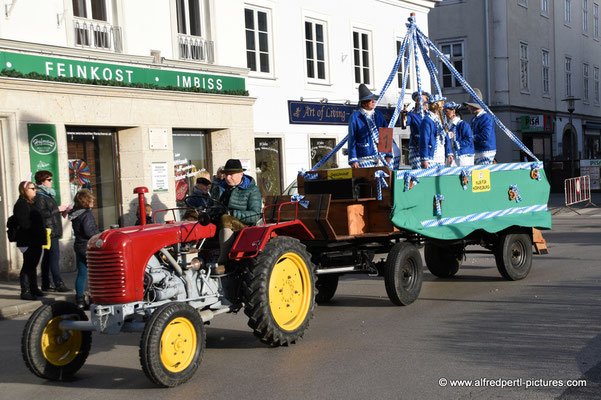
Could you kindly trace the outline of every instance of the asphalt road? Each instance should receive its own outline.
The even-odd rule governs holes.
[[[318,307],[303,340],[289,347],[267,348],[254,338],[243,314],[218,316],[208,328],[207,347],[201,367],[193,379],[185,385],[171,389],[156,389],[144,376],[138,360],[139,333],[110,336],[94,334],[91,354],[74,381],[66,383],[48,382],[29,374],[21,358],[20,340],[25,318],[0,321],[0,398],[13,399],[163,399],[167,397],[197,399],[581,399],[601,399],[601,210],[593,215],[564,214],[554,219],[553,230],[544,234],[549,243],[550,255],[534,257],[533,270],[525,280],[512,283],[501,279],[491,256],[484,255],[470,256],[454,279],[437,279],[425,271],[425,280],[419,300],[407,307],[396,307],[389,302],[381,278],[345,277],[331,304]],[[456,379],[472,380],[473,387],[451,387]],[[586,387],[567,387],[569,380],[583,380]]]

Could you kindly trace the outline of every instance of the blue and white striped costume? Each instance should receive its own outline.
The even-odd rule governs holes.
[[[444,129],[441,121],[438,115],[430,111],[428,111],[424,117],[420,126],[420,140],[419,149],[420,161],[427,161],[429,168],[440,165],[444,167],[446,164],[446,158],[451,152],[450,142]]]
[[[454,135],[450,142],[454,160],[451,166],[467,166],[474,165],[474,147],[471,128],[468,123],[455,116],[452,120],[448,121],[447,126],[449,130],[449,136]]]
[[[349,165],[357,161],[360,167],[369,167],[378,165],[378,155],[377,151],[378,143],[378,135],[377,128],[388,126],[382,113],[376,109],[372,112],[368,112],[363,109],[358,109],[351,116],[348,128],[348,161]],[[374,133],[370,128],[370,123],[372,123],[375,129]],[[382,155],[388,157],[392,157],[392,153],[387,153]]]
[[[478,165],[492,164],[496,154],[496,138],[493,118],[483,110],[480,110],[478,114],[473,118],[470,125],[472,129],[475,154],[475,164]]]
[[[407,124],[410,128],[409,153],[409,163],[413,169],[420,168],[419,146],[420,136],[419,128],[422,121],[422,117],[418,111],[416,107],[412,111],[407,114]]]

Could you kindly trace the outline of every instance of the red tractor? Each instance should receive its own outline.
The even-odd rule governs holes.
[[[209,206],[197,210],[197,221],[169,221],[164,224],[145,224],[141,226],[110,229],[90,238],[87,248],[87,257],[91,298],[90,318],[72,303],[61,301],[41,306],[28,320],[22,338],[22,353],[28,368],[36,375],[49,380],[68,380],[83,366],[90,351],[92,331],[108,334],[124,332],[142,332],[139,354],[142,367],[147,377],[159,386],[173,387],[189,380],[198,368],[204,352],[206,335],[204,326],[217,314],[238,311],[243,308],[255,335],[263,342],[272,346],[289,345],[302,336],[313,314],[315,293],[314,267],[302,241],[312,239],[313,235],[299,219],[247,229],[240,234],[230,253],[231,262],[224,273],[216,274],[218,248],[215,219],[225,208],[216,201],[210,199]],[[144,193],[149,191],[145,188],[136,188],[140,203],[140,215],[145,215]]]

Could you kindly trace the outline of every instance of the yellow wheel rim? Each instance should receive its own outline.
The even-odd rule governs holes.
[[[299,327],[305,319],[310,307],[312,292],[310,281],[310,273],[306,264],[302,258],[298,254],[290,252],[280,257],[273,268],[269,282],[269,303],[272,315],[275,321],[282,329],[291,331]]]
[[[161,362],[168,371],[176,373],[183,371],[190,365],[194,358],[196,352],[197,342],[196,330],[193,324],[187,318],[179,317],[171,321],[165,328],[161,337],[161,345],[160,352]]]
[[[81,331],[67,330],[60,329],[59,325],[63,318],[58,316],[50,320],[44,329],[41,339],[41,344],[43,355],[47,361],[56,366],[65,366],[74,360],[79,353],[82,342],[82,335]]]

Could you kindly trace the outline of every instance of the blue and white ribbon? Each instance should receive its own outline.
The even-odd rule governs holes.
[[[483,212],[462,216],[434,219],[421,221],[421,225],[426,228],[466,223],[511,215],[535,212],[547,211],[547,204],[542,204],[540,205],[536,205],[525,207],[514,207],[502,210]]]
[[[388,178],[389,176],[386,172],[382,170],[379,170],[374,173],[374,177],[377,181],[377,200],[382,200],[382,187],[388,188],[388,183],[387,183],[385,178]]]
[[[510,186],[509,190],[514,192],[515,193],[515,197],[516,203],[518,203],[522,201],[522,199],[519,193],[519,189],[518,189],[517,185],[510,185]]]
[[[434,202],[436,209],[436,214],[437,216],[441,216],[442,215],[441,208],[441,202],[445,200],[444,196],[441,194],[436,194],[434,197]]]
[[[309,201],[305,200],[301,200],[304,198],[304,195],[296,194],[291,196],[291,201],[294,202],[298,202],[302,207],[307,208],[308,208],[309,204]]]
[[[539,170],[538,172],[539,165],[538,167],[538,163],[532,163],[531,166],[531,175],[536,169],[536,180],[539,181],[541,180],[541,176]]]
[[[460,175],[461,183],[463,190],[467,190],[467,183],[469,183],[469,174],[467,170],[466,169],[462,169]]]
[[[531,163],[502,163],[498,164],[477,165],[456,167],[442,167],[438,166],[426,169],[420,169],[412,170],[411,173],[418,178],[433,176],[447,176],[460,175],[462,170],[465,170],[470,173],[476,170],[488,170],[491,172],[502,171],[525,170],[531,170]],[[401,170],[402,171],[396,171],[396,179],[399,180],[404,178],[405,171]],[[537,162],[538,168],[542,168],[543,162]]]
[[[412,187],[419,183],[419,179],[412,174],[412,173],[408,171],[404,173],[404,191],[408,191],[408,190],[412,189]]]
[[[318,173],[311,173],[307,172],[303,167],[303,169],[297,173],[300,175],[306,180],[314,180],[318,178]]]

